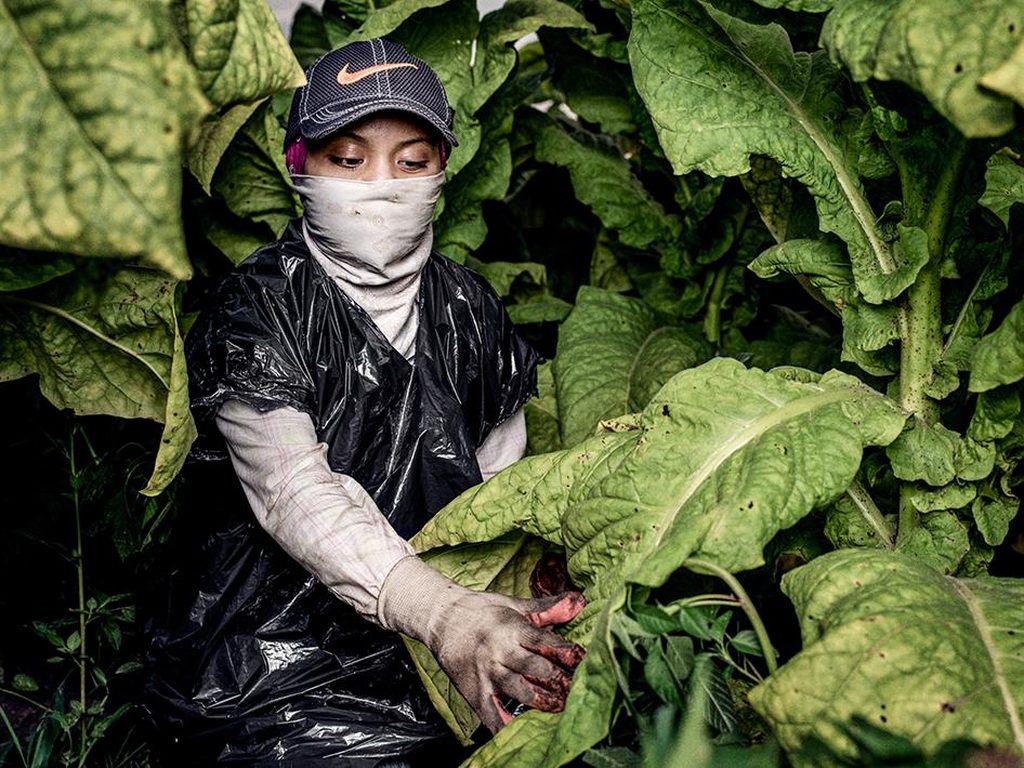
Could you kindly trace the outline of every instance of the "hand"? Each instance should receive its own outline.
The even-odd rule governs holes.
[[[380,596],[378,613],[384,625],[401,631],[427,644],[444,670],[487,728],[494,733],[513,718],[500,702],[507,697],[533,708],[553,712],[562,711],[571,682],[571,674],[585,654],[582,647],[566,640],[545,627],[565,623],[577,615],[586,603],[578,591],[537,599],[520,599],[497,594],[472,591],[458,585],[432,569],[416,557],[402,559],[389,575]]]

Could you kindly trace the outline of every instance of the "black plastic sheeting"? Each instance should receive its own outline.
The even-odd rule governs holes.
[[[289,558],[254,521],[210,421],[219,404],[237,398],[263,411],[289,405],[310,415],[332,468],[359,480],[402,536],[409,537],[458,493],[481,480],[474,453],[492,428],[518,410],[535,391],[536,355],[517,335],[500,302],[479,276],[435,254],[424,267],[419,299],[420,321],[413,364],[396,352],[362,309],[339,289],[310,255],[294,222],[278,242],[258,251],[220,284],[187,338],[192,403],[203,435],[179,485],[184,501],[175,571],[151,607],[146,708],[172,747],[173,760],[254,765],[297,765],[329,757],[338,766],[441,765],[458,763],[457,746],[433,709],[398,636],[362,619]]]

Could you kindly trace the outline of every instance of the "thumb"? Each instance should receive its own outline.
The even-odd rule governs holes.
[[[567,623],[578,615],[586,605],[586,601],[581,592],[572,591],[548,597],[523,600],[520,609],[525,615],[528,621],[535,626],[540,627]]]

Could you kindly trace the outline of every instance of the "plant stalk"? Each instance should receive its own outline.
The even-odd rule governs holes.
[[[765,661],[770,674],[774,674],[779,666],[765,626],[754,605],[738,580],[730,573],[716,564],[705,560],[690,558],[683,562],[683,566],[693,571],[707,573],[718,577],[728,585],[738,599],[738,603],[748,618],[761,646]]]
[[[86,723],[87,701],[86,606],[84,568],[84,557],[79,487],[79,478],[75,457],[75,430],[73,426],[69,442],[69,457],[72,486],[72,500],[75,519],[76,539],[75,562],[77,574],[79,631],[80,641],[78,659],[79,672],[81,716],[81,730],[83,749],[87,739],[87,728]]]
[[[705,335],[708,341],[712,343],[718,350],[721,340],[721,313],[725,287],[729,271],[729,265],[725,264],[716,273],[710,295],[704,323]]]
[[[940,269],[945,249],[946,235],[954,204],[956,192],[967,154],[967,140],[961,137],[951,149],[933,186],[925,189],[917,182],[918,171],[899,161],[900,173],[909,222],[922,228],[927,236],[929,259],[909,289],[901,308],[900,329],[901,342],[900,403],[903,410],[925,426],[939,422],[939,405],[927,392],[934,375],[934,367],[942,356],[941,283]],[[909,485],[903,484],[900,494],[898,541],[904,541],[918,525],[918,513],[909,500]]]

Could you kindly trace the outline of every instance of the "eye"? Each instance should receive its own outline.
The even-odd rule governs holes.
[[[414,160],[404,159],[399,161],[399,165],[408,170],[414,170],[416,171],[426,169],[430,162],[426,160]]]
[[[335,155],[331,154],[328,158],[332,164],[340,167],[352,169],[357,168],[362,163],[362,159],[356,157]]]

